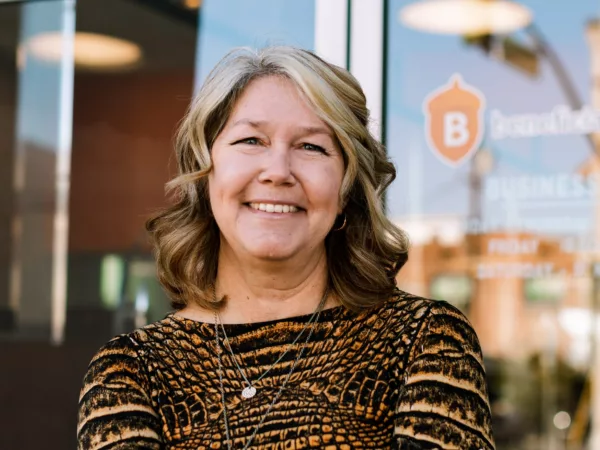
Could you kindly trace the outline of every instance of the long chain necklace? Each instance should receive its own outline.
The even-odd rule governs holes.
[[[220,324],[220,326],[224,336],[224,345],[228,350],[240,374],[246,383],[246,385],[241,394],[244,399],[248,399],[254,397],[257,392],[255,385],[261,381],[285,356],[290,350],[297,343],[304,333],[313,322],[320,311],[323,308],[329,293],[329,289],[326,289],[324,294],[319,304],[304,327],[296,337],[293,342],[289,344],[284,352],[279,357],[262,375],[253,382],[250,381],[239,364],[230,344],[229,339],[219,314],[215,311],[216,319]]]
[[[247,442],[242,449],[247,450],[266,418],[281,395],[303,354],[305,349],[309,342],[315,328],[314,323],[310,330],[308,336],[278,391],[275,395],[269,406]],[[219,316],[215,311],[215,339],[217,351],[219,379],[225,428],[228,450],[232,450],[232,442],[230,438],[230,433],[228,421],[223,380],[223,368],[221,358],[221,347],[219,343]],[[328,294],[327,289],[315,312],[300,334],[301,335],[307,327],[309,323],[312,323],[312,319],[316,317],[315,323],[317,322]],[[268,372],[276,363],[275,363],[266,371]],[[232,354],[236,362],[235,355]],[[244,375],[244,380],[248,381]],[[294,342],[298,341],[297,337]],[[288,347],[287,351],[292,347]]]

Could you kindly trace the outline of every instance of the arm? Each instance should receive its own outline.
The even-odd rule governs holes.
[[[79,415],[77,433],[79,450],[111,450],[142,449],[159,450],[163,448],[162,444],[160,420],[156,411],[152,408],[149,396],[149,383],[136,351],[136,344],[127,336],[118,336],[102,347],[91,361],[84,379],[79,401]]]
[[[401,450],[449,449],[472,450],[494,450],[491,426],[491,416],[481,350],[476,334],[466,318],[455,308],[444,302],[434,302],[423,319],[407,358],[405,369],[405,384],[396,408],[395,433]]]

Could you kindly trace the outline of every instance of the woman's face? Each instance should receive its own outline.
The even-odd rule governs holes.
[[[284,260],[301,255],[309,255],[323,247],[325,238],[341,210],[339,196],[344,170],[343,157],[332,132],[300,95],[296,87],[288,79],[269,75],[252,81],[241,96],[224,128],[215,141],[212,150],[213,169],[209,176],[209,192],[212,211],[221,232],[221,245],[224,250],[228,248],[237,255],[269,260]]]

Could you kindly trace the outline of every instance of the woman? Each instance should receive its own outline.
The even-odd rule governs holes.
[[[191,106],[178,134],[177,153],[180,174],[170,185],[178,194],[173,205],[147,223],[155,244],[160,279],[177,309],[163,320],[111,340],[95,356],[88,369],[81,394],[78,433],[79,449],[186,449],[309,448],[494,449],[481,352],[476,335],[463,315],[446,303],[419,298],[397,290],[394,279],[407,258],[407,239],[384,215],[381,198],[396,173],[382,146],[368,133],[368,113],[361,88],[349,72],[329,64],[308,51],[287,47],[270,47],[256,53],[242,48],[229,54],[213,70]]]

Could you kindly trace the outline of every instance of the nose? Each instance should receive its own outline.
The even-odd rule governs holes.
[[[258,178],[261,183],[271,183],[274,185],[291,185],[295,184],[296,180],[292,170],[292,159],[291,150],[288,145],[281,144],[270,146],[268,151],[264,155],[263,164],[261,172]]]

